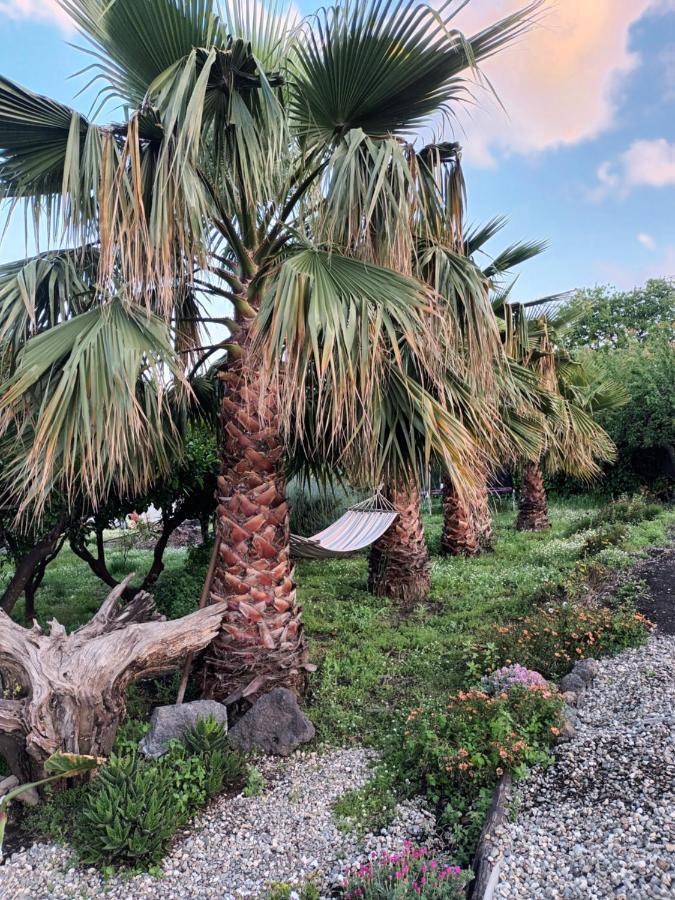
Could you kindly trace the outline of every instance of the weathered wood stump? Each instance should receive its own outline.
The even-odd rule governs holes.
[[[92,620],[68,636],[63,626],[54,620],[45,634],[36,622],[31,629],[19,626],[0,610],[0,751],[6,758],[14,774],[22,781],[43,777],[43,762],[56,750],[99,756],[109,756],[120,719],[125,710],[127,688],[130,682],[172,670],[188,653],[197,653],[209,644],[219,631],[224,610],[218,605],[208,606],[178,620],[166,621],[157,615],[152,595],[141,592],[123,606],[119,601],[131,576],[112,591]]]

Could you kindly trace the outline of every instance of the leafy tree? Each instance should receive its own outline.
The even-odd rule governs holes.
[[[617,291],[603,285],[577,292],[569,304],[574,313],[574,322],[565,336],[565,346],[574,349],[610,349],[627,346],[633,340],[644,341],[656,330],[667,333],[672,341],[675,336],[675,281],[668,279],[649,279],[646,284],[631,291]]]

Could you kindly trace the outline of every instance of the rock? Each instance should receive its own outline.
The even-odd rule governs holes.
[[[40,797],[36,788],[32,787],[22,792],[21,794],[17,795],[16,800],[28,806],[34,807],[40,803]]]
[[[577,693],[577,694],[584,690],[585,684],[581,677],[573,672],[563,677],[560,682],[559,687],[560,691],[563,693],[570,691]]]
[[[241,751],[258,750],[277,755],[288,756],[301,744],[312,740],[315,734],[314,727],[301,710],[293,693],[286,688],[277,688],[260,697],[250,710],[233,726],[228,735],[228,740],[233,748]]]
[[[566,719],[558,736],[558,743],[566,742],[572,740],[576,733],[576,729],[574,723],[570,719]]]
[[[577,676],[587,685],[593,682],[599,671],[599,663],[594,659],[590,658],[586,658],[577,661],[573,667],[572,674]]]
[[[170,740],[179,740],[187,733],[193,729],[199,720],[209,717],[214,717],[227,731],[227,710],[224,705],[212,700],[201,700],[177,705],[169,705],[155,708],[152,714],[150,722],[150,729],[140,742],[139,749],[146,757],[158,758],[168,751]]]
[[[578,698],[578,694],[573,691],[566,691],[561,694],[562,698],[568,705],[573,706],[577,704]]]
[[[4,796],[7,793],[12,790],[19,785],[18,777],[11,775],[0,780],[0,797]]]

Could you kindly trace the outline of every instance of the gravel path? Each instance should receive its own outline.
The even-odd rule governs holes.
[[[258,767],[269,782],[262,796],[225,798],[215,803],[193,823],[188,834],[179,839],[163,862],[161,878],[146,875],[103,881],[94,869],[76,869],[67,848],[42,844],[14,854],[0,869],[0,899],[61,900],[68,898],[107,897],[116,900],[186,900],[190,898],[214,898],[223,899],[264,896],[266,886],[273,882],[300,884],[313,876],[325,889],[340,880],[346,867],[361,861],[371,850],[400,849],[406,837],[419,841],[433,829],[433,817],[420,806],[406,803],[398,808],[396,819],[383,834],[361,837],[340,830],[332,814],[332,803],[347,790],[363,785],[371,775],[372,754],[359,748],[326,753],[297,753],[287,760],[265,759]]]
[[[523,784],[517,822],[506,826],[499,837],[504,858],[494,896],[511,900],[595,900],[675,897],[675,636],[653,637],[647,646],[600,662],[600,671],[592,688],[583,694],[578,709],[579,722],[575,738],[557,748],[555,766],[534,774]]]

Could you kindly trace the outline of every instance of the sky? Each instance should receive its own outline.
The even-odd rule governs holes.
[[[509,225],[490,247],[494,253],[516,240],[548,240],[548,252],[521,267],[514,295],[523,300],[602,283],[627,290],[651,277],[675,277],[675,0],[549,0],[537,27],[482,67],[500,102],[484,87],[476,86],[473,103],[458,110],[456,124],[441,136],[462,142],[470,223],[481,223],[496,215],[508,215]],[[0,0],[0,72],[14,81],[88,112],[88,98],[75,96],[85,79],[68,77],[87,65],[87,58],[71,44],[83,44],[55,0]],[[471,0],[453,22],[467,36],[522,6],[525,0]],[[23,225],[14,221],[0,244],[0,262],[24,255]],[[321,5],[310,0],[300,0],[297,5],[304,14]]]

